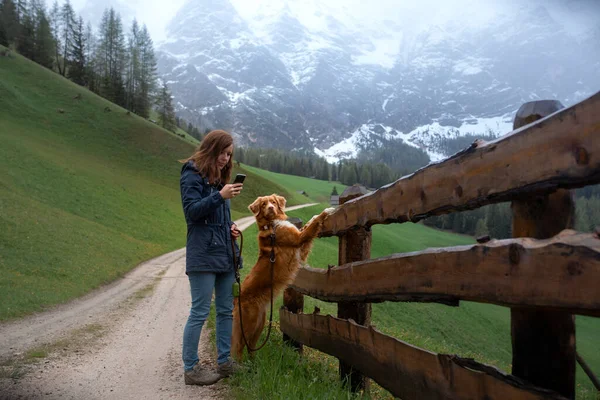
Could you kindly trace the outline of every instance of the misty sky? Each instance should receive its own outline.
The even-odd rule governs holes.
[[[151,36],[155,42],[159,41],[165,38],[165,28],[167,23],[174,17],[176,13],[187,0],[120,0],[113,3],[120,2],[135,10],[138,22],[145,23],[150,32]],[[70,0],[78,14],[83,9],[88,2],[100,2],[104,4],[108,4],[108,2],[101,0]],[[46,0],[49,4],[54,0]]]
[[[315,3],[321,8],[340,10],[340,13],[352,14],[365,22],[390,20],[423,26],[454,18],[466,20],[471,24],[481,24],[494,17],[492,10],[509,5],[520,5],[529,0],[448,0],[369,0],[293,0],[294,7],[304,7],[315,10]],[[154,41],[159,42],[165,38],[165,28],[186,0],[70,0],[79,14],[87,3],[99,3],[103,5],[122,4],[134,11],[139,22],[146,24]],[[556,19],[560,19],[568,30],[575,31],[582,25],[578,23],[581,18],[595,18],[600,21],[599,14],[581,11],[591,7],[600,9],[594,5],[597,0],[547,0],[546,3],[554,3],[554,9],[559,11],[560,15],[552,15]],[[253,17],[272,7],[280,8],[284,0],[229,0],[243,17]],[[54,0],[46,0],[49,4]]]

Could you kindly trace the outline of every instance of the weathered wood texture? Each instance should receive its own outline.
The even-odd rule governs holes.
[[[358,261],[369,260],[371,251],[372,233],[369,228],[361,227],[355,227],[348,230],[339,237],[338,258],[338,263],[343,264]],[[350,301],[339,301],[337,316],[342,319],[351,319],[359,324],[367,326],[371,324],[371,304],[362,302]],[[342,381],[347,381],[351,391],[356,392],[363,390],[368,391],[370,386],[369,380],[349,364],[340,359],[339,364],[340,377]],[[358,185],[354,185],[345,189],[338,199],[341,205],[352,199],[362,196],[368,192],[365,187]]]
[[[291,337],[307,345],[344,360],[380,384],[394,395],[404,400],[443,399],[496,400],[565,399],[556,393],[531,386],[517,378],[507,375],[493,367],[450,355],[435,354],[418,348],[381,333],[371,327],[364,327],[351,321],[345,321],[329,316],[291,314],[282,308],[280,312],[280,327]]]
[[[329,236],[339,234],[353,226],[369,226],[382,223],[416,221],[432,216],[461,210],[474,209],[486,204],[508,201],[537,192],[550,192],[558,188],[575,188],[600,182],[600,92],[571,107],[559,111],[531,125],[525,126],[489,143],[476,143],[468,149],[440,163],[430,165],[374,192],[343,204],[325,222],[321,236]]]
[[[512,367],[513,374],[535,385],[551,389],[570,399],[575,399],[576,357],[575,320],[573,315],[563,310],[556,311],[523,309],[514,307],[511,311]],[[535,194],[512,202],[511,207],[513,215],[512,226],[513,237],[526,237],[538,239],[549,239],[564,229],[573,227],[575,207],[573,196],[569,190],[561,189],[551,194]],[[518,109],[512,128],[517,129],[549,115],[564,107],[559,101],[546,100],[525,103]],[[547,268],[552,268],[550,263]],[[581,264],[584,268],[588,265]]]
[[[575,319],[570,313],[544,310],[528,310],[513,308],[511,314],[512,364],[512,374],[534,384],[557,392],[569,399],[575,399],[576,357]]]
[[[342,300],[359,302],[404,301],[438,301],[458,299],[509,306],[532,306],[566,310],[573,313],[600,317],[600,291],[597,286],[600,281],[600,240],[594,234],[583,234],[565,229],[560,235],[548,240],[518,239],[495,240],[482,244],[435,249],[418,252],[397,254],[376,259],[352,263],[329,269],[302,268],[291,286],[302,293],[325,301],[336,302]]]
[[[285,289],[283,297],[283,304],[290,312],[295,313],[302,313],[304,308],[304,298],[303,294],[292,288],[287,288]],[[283,342],[293,347],[298,353],[303,354],[303,348],[302,344],[293,340],[287,335],[284,332],[283,337]]]
[[[511,312],[512,374],[537,386],[553,390],[570,399],[575,399],[575,316],[563,310],[535,310],[512,307]],[[569,190],[561,189],[553,193],[535,194],[513,201],[511,207],[513,215],[512,226],[512,237],[525,237],[537,239],[547,239],[556,235],[564,229],[572,228],[575,217],[575,202],[572,194]],[[512,129],[517,129],[549,115],[563,108],[562,104],[555,100],[539,100],[524,104],[518,109]],[[552,268],[550,263],[546,268]]]
[[[290,312],[295,313],[302,313],[304,308],[304,298],[303,294],[299,292],[292,288],[289,287],[285,289],[283,296],[283,304]],[[283,337],[283,342],[293,347],[298,353],[303,354],[303,348],[302,344],[293,340],[287,336],[284,332]],[[298,228],[302,228],[303,223],[301,219],[296,217],[291,217],[286,220],[293,224]]]

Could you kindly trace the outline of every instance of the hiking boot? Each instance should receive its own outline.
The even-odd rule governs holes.
[[[233,374],[243,369],[237,362],[231,359],[229,359],[229,360],[217,366],[217,373],[223,378],[228,377]]]
[[[220,380],[222,376],[218,373],[205,369],[198,363],[192,368],[192,370],[184,372],[184,379],[186,385],[211,385],[215,383]]]

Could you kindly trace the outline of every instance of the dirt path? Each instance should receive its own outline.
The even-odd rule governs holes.
[[[181,352],[182,333],[189,309],[189,285],[185,271],[185,249],[180,249],[143,263],[121,280],[70,303],[50,311],[0,326],[0,399],[221,399],[227,397],[227,386],[222,382],[209,387],[187,386],[183,383]],[[209,330],[203,329],[199,354],[202,363],[214,365],[214,355],[208,340]],[[242,230],[255,222],[253,216],[236,221]],[[36,363],[23,363],[24,359],[39,358]],[[288,210],[313,205],[308,204],[289,208]]]

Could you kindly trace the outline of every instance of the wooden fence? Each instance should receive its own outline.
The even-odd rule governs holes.
[[[353,390],[368,388],[368,376],[402,400],[419,399],[555,399],[574,398],[576,360],[574,314],[600,317],[600,242],[598,235],[565,230],[572,227],[574,203],[569,189],[600,183],[600,93],[566,109],[556,101],[524,103],[515,116],[514,131],[492,142],[476,142],[469,148],[441,162],[433,164],[368,194],[352,186],[340,196],[340,205],[324,224],[322,236],[339,236],[339,265],[325,269],[303,268],[287,292],[280,313],[281,328],[288,339],[320,350],[339,358],[342,379],[347,379]],[[511,329],[513,353],[512,376],[469,359],[429,352],[383,334],[370,326],[370,303],[386,301],[436,302],[456,306],[461,299],[511,307]],[[376,224],[415,222],[431,216],[478,208],[485,204],[512,201],[514,239],[485,241],[475,245],[428,250],[370,259],[371,227]],[[338,304],[338,317],[302,313],[302,294]]]

